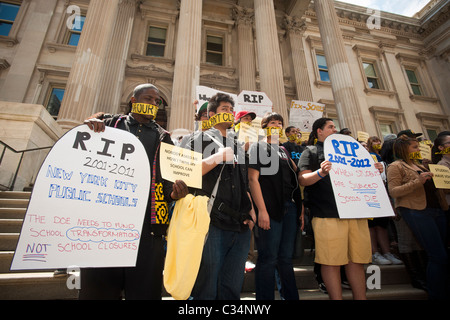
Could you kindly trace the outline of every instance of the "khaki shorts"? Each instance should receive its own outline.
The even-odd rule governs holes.
[[[314,217],[312,223],[315,241],[315,262],[320,264],[336,266],[341,265],[346,265],[350,262],[362,264],[370,263],[372,257],[370,236],[367,219],[349,219],[327,218],[320,218]]]

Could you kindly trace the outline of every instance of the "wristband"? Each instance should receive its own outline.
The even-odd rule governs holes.
[[[325,177],[323,176],[321,176],[319,172],[319,170],[316,171],[318,176],[322,179]]]

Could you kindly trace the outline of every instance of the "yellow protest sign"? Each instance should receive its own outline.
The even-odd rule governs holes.
[[[433,174],[433,180],[436,188],[445,189],[450,189],[450,169],[446,166],[430,164],[429,166],[430,170]]]
[[[246,143],[248,142],[250,143],[257,142],[258,140],[258,130],[252,126],[246,123],[241,122],[240,125],[238,133],[238,140]]]
[[[369,140],[370,135],[366,132],[358,131],[357,134],[357,140],[361,142],[367,142],[368,138]]]
[[[432,160],[431,155],[431,147],[427,144],[423,142],[420,142],[419,145],[421,155],[423,159],[425,159]]]
[[[309,140],[310,132],[307,132],[301,131],[302,138],[301,139],[302,141],[307,142]]]
[[[160,158],[160,166],[163,179],[173,182],[177,180],[183,180],[187,186],[199,189],[202,189],[202,154],[186,149],[165,143],[161,143]]]

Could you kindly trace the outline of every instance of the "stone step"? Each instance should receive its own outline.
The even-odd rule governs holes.
[[[29,200],[31,196],[31,192],[17,191],[2,191],[4,192],[0,192],[0,199],[27,199]]]
[[[404,265],[385,265],[383,266],[374,266],[379,268],[380,281],[381,285],[407,284],[411,281],[405,269]],[[295,266],[294,269],[297,285],[298,288],[307,289],[317,289],[318,285],[313,271],[314,267],[312,265],[308,266]],[[254,272],[247,272],[244,279],[243,290],[245,292],[255,292]],[[371,265],[365,265],[366,279],[375,273],[368,269]]]
[[[20,233],[1,233],[0,236],[0,251],[13,251],[16,249]]]
[[[23,219],[25,218],[26,210],[28,209],[24,208],[0,208],[0,219]]]
[[[33,273],[18,273],[0,274],[0,300],[60,300],[77,299],[78,294],[78,290],[68,290],[66,282],[68,277],[54,277],[53,272],[35,272]]]
[[[67,287],[67,276],[55,277],[53,272],[34,272],[30,273],[0,274],[0,300],[58,300],[77,299],[78,290],[69,290]],[[380,289],[367,290],[367,298],[370,300],[422,300],[427,299],[427,295],[424,291],[414,288],[409,284],[382,284]],[[320,292],[318,288],[305,289],[300,287],[299,292],[300,300],[328,300],[328,295],[324,293]],[[241,300],[255,300],[255,292],[242,290]],[[343,289],[343,296],[344,300],[352,299],[352,295],[351,290]],[[174,300],[168,295],[164,295],[162,300]],[[275,299],[279,300],[279,294],[275,291]]]
[[[23,222],[23,219],[0,219],[0,233],[19,233],[21,230]]]
[[[427,300],[427,293],[422,290],[414,288],[408,284],[391,284],[389,285],[382,285],[380,289],[367,290],[367,299],[370,300]],[[299,289],[299,295],[300,301],[305,300],[329,300],[328,294],[322,292],[318,289]],[[255,300],[255,294],[251,292],[245,292],[241,294],[241,300]],[[352,292],[348,289],[344,289],[342,293],[344,300],[352,300]],[[275,300],[280,300],[279,292],[275,292]]]
[[[14,199],[4,198],[0,198],[0,207],[3,208],[27,208],[29,203],[29,199]]]

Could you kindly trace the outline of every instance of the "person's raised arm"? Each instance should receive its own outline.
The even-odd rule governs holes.
[[[222,163],[230,161],[234,161],[234,150],[229,147],[225,147],[227,148],[219,148],[218,152],[202,160],[202,175],[205,175],[212,170],[218,165]]]
[[[314,184],[322,179],[327,175],[328,175],[330,170],[331,170],[332,165],[330,161],[323,161],[320,165],[320,169],[319,169],[315,171],[308,170],[304,170],[299,173],[299,181],[300,185],[305,186],[309,186]]]
[[[104,132],[105,130],[105,124],[103,120],[105,114],[104,112],[100,112],[91,116],[84,121],[84,125],[85,123],[89,128],[95,132]]]

